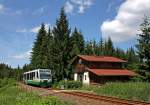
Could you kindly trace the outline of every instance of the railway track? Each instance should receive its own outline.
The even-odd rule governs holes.
[[[113,97],[105,96],[98,95],[86,93],[80,92],[67,92],[63,91],[62,93],[68,94],[76,96],[88,98],[97,100],[101,100],[106,102],[110,102],[114,104],[121,105],[150,105],[150,103],[143,102],[139,101],[135,101],[131,100],[123,99]]]
[[[150,103],[139,101],[124,99],[114,97],[106,96],[99,95],[88,93],[79,92],[75,91],[67,92],[69,91],[64,91],[60,89],[48,89],[49,90],[60,90],[61,92],[62,93],[71,95],[75,96],[79,96],[80,97],[92,99],[97,100],[99,100],[112,103],[112,104],[123,105],[150,105]],[[46,90],[47,88],[42,88]]]

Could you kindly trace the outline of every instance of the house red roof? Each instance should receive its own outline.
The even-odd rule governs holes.
[[[136,76],[137,74],[132,71],[123,69],[91,69],[87,68],[87,70],[99,76]]]
[[[105,56],[96,56],[82,55],[78,55],[78,57],[82,59],[87,61],[100,62],[126,62],[126,61],[115,57]]]

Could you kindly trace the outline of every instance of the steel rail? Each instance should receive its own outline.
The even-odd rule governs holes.
[[[124,99],[117,98],[108,96],[104,96],[87,93],[79,92],[68,92],[62,91],[62,93],[68,94],[81,97],[93,99],[97,100],[101,100],[106,102],[110,102],[115,104],[124,105],[150,105],[150,103],[143,102],[139,101],[136,101]]]

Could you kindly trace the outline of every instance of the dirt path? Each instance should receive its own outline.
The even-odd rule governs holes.
[[[90,99],[85,97],[81,97],[68,94],[62,93],[62,91],[67,91],[65,90],[53,90],[36,87],[25,85],[21,83],[18,83],[18,88],[22,89],[29,92],[35,92],[37,95],[45,97],[48,96],[55,96],[60,99],[67,102],[72,103],[76,105],[117,105],[115,104],[114,104],[98,100]]]

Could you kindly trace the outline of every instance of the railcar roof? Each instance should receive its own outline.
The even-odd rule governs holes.
[[[41,70],[47,71],[48,70],[50,71],[50,69],[35,69],[36,70],[32,70],[27,72],[22,73],[25,74],[35,72]]]

